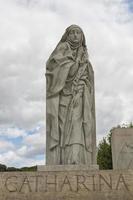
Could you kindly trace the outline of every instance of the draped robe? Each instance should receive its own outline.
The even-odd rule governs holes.
[[[92,67],[89,61],[81,57],[82,53],[84,57],[84,52],[83,47],[79,47],[76,51],[72,50],[70,44],[67,42],[60,42],[55,49],[51,55],[47,62],[46,69],[47,90],[46,109],[47,122],[46,151],[46,164],[92,164],[93,139],[93,135],[95,131],[95,116],[94,93],[94,80]],[[77,62],[78,58],[80,62]]]

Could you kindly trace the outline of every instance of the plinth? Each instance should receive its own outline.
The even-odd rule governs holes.
[[[0,200],[133,200],[133,170],[98,170],[95,168],[91,169],[87,166],[78,166],[73,166],[40,166],[37,168],[41,171],[33,172],[0,172]]]

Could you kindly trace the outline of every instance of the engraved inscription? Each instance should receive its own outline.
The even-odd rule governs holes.
[[[116,191],[121,189],[122,186],[125,190],[129,191],[130,186],[126,181],[123,174],[121,174],[117,175],[117,179],[115,176],[115,182],[114,182],[112,174],[108,174],[105,176],[101,174],[96,174],[98,175],[92,174],[91,176],[79,174],[77,175],[70,176],[66,175],[65,176],[55,175],[48,175],[42,176],[38,175],[34,176],[25,176],[21,178],[21,179],[16,176],[10,176],[5,179],[4,188],[10,193],[29,193],[33,192],[37,193],[40,192],[44,192],[46,193],[51,191],[58,192],[63,192],[64,190],[72,192],[79,192],[82,190],[89,191],[87,192],[96,191],[104,191],[105,189],[110,191],[112,190],[116,190]]]
[[[106,178],[105,180],[105,177],[100,174],[99,177],[99,190],[101,191],[102,190],[102,186],[107,185],[110,190],[112,190],[112,178],[110,174],[109,175],[109,182]],[[103,182],[103,183],[102,184],[102,182]]]
[[[5,187],[8,192],[17,192],[17,176],[9,176],[11,177],[7,177],[5,181]]]

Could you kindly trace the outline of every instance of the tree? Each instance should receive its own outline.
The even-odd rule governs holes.
[[[37,171],[37,166],[25,167],[20,168],[12,167],[7,167],[6,165],[2,164],[0,164],[0,172],[2,172],[9,171],[7,172],[16,171]]]
[[[20,169],[13,167],[9,167],[8,166],[7,171],[22,171]]]
[[[125,124],[127,123],[120,125],[119,125],[116,127],[114,127],[112,128],[106,138],[105,136],[99,144],[98,147],[97,162],[99,166],[100,169],[111,169],[113,168],[112,163],[112,157],[111,142],[111,131],[115,128],[133,128],[133,122],[128,123],[130,124]]]
[[[0,172],[2,172],[6,171],[7,167],[6,165],[0,164]]]
[[[102,141],[99,143],[98,147],[97,162],[99,166],[100,169],[112,169],[112,159],[111,144],[111,131],[106,138],[105,136]]]
[[[23,167],[19,169],[22,171],[37,171],[37,166],[33,166],[29,167]]]

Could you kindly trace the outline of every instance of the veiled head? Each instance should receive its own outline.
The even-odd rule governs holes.
[[[75,46],[75,48],[79,46],[83,46],[86,47],[85,37],[83,32],[81,28],[77,25],[72,25],[68,27],[65,32],[63,36],[62,37],[61,42],[63,42],[67,41],[74,49]]]
[[[79,43],[82,39],[82,33],[81,29],[80,29],[77,27],[73,27],[69,32],[68,36],[68,40],[72,41],[70,42]]]

